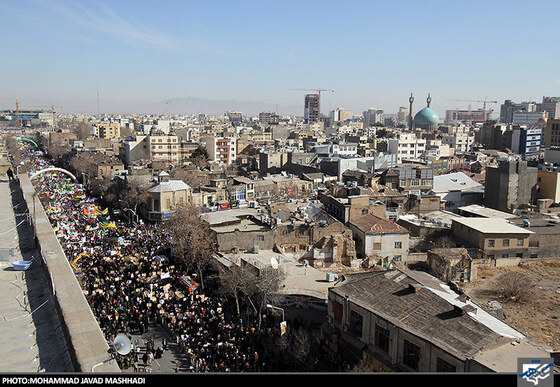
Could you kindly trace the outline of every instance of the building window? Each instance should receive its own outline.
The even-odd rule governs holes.
[[[517,246],[523,246],[524,242],[524,239],[517,239]]]
[[[375,329],[375,346],[383,352],[388,353],[389,351],[389,343],[390,333],[387,326],[387,322],[385,320],[378,318]]]
[[[362,215],[364,215],[368,214],[368,209],[362,209]]]
[[[363,319],[362,315],[352,310],[351,309],[350,318],[350,329],[351,333],[357,337],[362,337]]]
[[[395,242],[394,244],[394,248],[397,249],[402,249],[402,242],[398,241],[400,242]]]
[[[420,347],[412,343],[405,339],[403,346],[403,364],[407,366],[416,371],[418,371],[419,360],[420,356]]]
[[[438,357],[437,360],[436,368],[436,372],[456,372],[456,367],[448,362]]]
[[[488,247],[495,247],[495,240],[488,240]]]
[[[508,243],[510,242],[509,239],[503,239],[503,247],[509,247],[510,244]]]

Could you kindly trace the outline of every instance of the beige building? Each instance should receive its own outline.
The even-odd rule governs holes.
[[[537,199],[551,199],[555,203],[560,203],[560,173],[557,171],[537,170]]]
[[[551,118],[546,121],[546,125],[544,129],[544,147],[549,148],[553,146],[560,146],[560,119],[555,119]]]
[[[367,214],[374,214],[385,219],[386,212],[386,208],[384,204],[373,198],[369,195],[354,195],[343,197],[335,197],[329,194],[319,193],[319,198],[324,207],[325,211],[337,219],[344,224],[354,221]]]
[[[103,122],[94,125],[97,133],[97,137],[104,139],[120,138],[121,134],[121,127],[120,123],[114,122]]]
[[[180,155],[179,148],[179,137],[175,135],[168,135],[161,133],[155,134],[150,134],[149,138],[150,160],[164,160],[175,165],[181,161],[179,155]]]
[[[180,180],[170,180],[168,176],[170,175],[163,171],[158,176],[158,182],[148,190],[151,195],[151,199],[148,204],[147,216],[149,220],[156,221],[164,220],[170,218],[176,210],[178,206],[186,205],[191,202],[191,187],[182,181]]]
[[[391,221],[377,216],[373,214],[368,214],[350,222],[347,226],[352,230],[356,243],[356,247],[358,258],[372,258],[375,263],[379,263],[375,260],[381,260],[381,263],[387,260],[402,261],[406,261],[409,250],[409,231],[405,228]]]
[[[451,228],[454,236],[472,246],[481,250],[487,258],[493,259],[508,258],[528,258],[529,238],[534,232],[526,228],[519,227],[501,218],[453,218]]]

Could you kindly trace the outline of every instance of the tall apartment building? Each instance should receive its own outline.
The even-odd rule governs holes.
[[[384,111],[380,109],[371,108],[363,112],[364,122],[364,124],[370,126],[374,125],[379,122],[383,123],[383,119],[382,114],[383,116]]]
[[[330,117],[333,122],[344,122],[353,118],[353,114],[352,111],[345,110],[341,108],[336,108],[336,109],[330,112]]]
[[[409,113],[408,112],[408,108],[404,107],[399,107],[399,109],[397,115],[397,120],[399,124],[406,124],[407,122]]]
[[[259,113],[259,122],[263,125],[278,125],[280,119],[279,115],[273,112],[263,112]]]
[[[94,125],[94,133],[96,133],[96,136],[103,139],[108,139],[119,138],[121,135],[121,124],[117,122],[103,122]]]
[[[180,159],[179,139],[178,135],[166,134],[160,131],[153,131],[149,136],[150,159],[154,161],[160,161],[162,160],[174,164],[176,164],[183,160]]]
[[[305,95],[304,112],[304,119],[305,123],[312,123],[320,121],[320,94],[309,94]]]
[[[405,159],[416,159],[421,157],[426,150],[426,139],[417,138],[414,134],[410,133],[401,134],[396,138],[388,139],[388,153],[396,155],[397,159],[397,163],[401,163]]]
[[[539,158],[541,147],[541,143],[542,129],[533,127],[532,128],[518,127],[514,127],[512,133],[512,143],[511,150],[516,153],[522,156],[524,160],[534,160]]]
[[[204,143],[209,155],[211,161],[218,161],[224,163],[228,165],[232,164],[235,160],[237,155],[236,138],[234,137],[225,137],[207,136],[203,138],[202,137],[201,142]]]
[[[543,100],[539,107],[539,110],[544,111],[548,113],[548,119],[560,119],[560,97],[547,97],[543,96]]]

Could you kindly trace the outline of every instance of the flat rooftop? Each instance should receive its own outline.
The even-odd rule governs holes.
[[[510,219],[517,218],[516,215],[501,211],[490,208],[484,206],[478,205],[472,204],[474,205],[463,206],[458,208],[459,213],[466,213],[470,215],[475,216],[489,218],[495,218]]]
[[[456,219],[453,219],[453,222],[459,223],[482,233],[497,234],[531,234],[535,233],[527,228],[523,228],[515,225],[502,218],[460,218]]]

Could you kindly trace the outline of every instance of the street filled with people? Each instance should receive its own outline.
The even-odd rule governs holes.
[[[222,294],[198,288],[196,274],[186,273],[182,264],[173,260],[169,250],[172,244],[170,236],[161,225],[141,221],[133,223],[115,216],[110,208],[104,208],[96,198],[89,195],[86,188],[62,171],[50,171],[35,176],[33,182],[60,243],[72,267],[95,316],[109,344],[119,334],[147,336],[156,327],[163,328],[180,352],[175,370],[190,372],[244,372],[289,371],[275,344],[281,341],[279,329],[272,315],[265,317],[260,329],[255,329],[256,321],[238,319],[226,311],[226,300]],[[118,357],[120,368],[149,367],[153,359],[161,358],[163,352],[170,349],[165,339],[158,345],[149,338],[144,347],[136,346],[128,355]],[[29,165],[28,172],[29,176],[52,166],[43,153],[24,143],[20,148],[24,158]],[[322,354],[317,353],[316,367],[329,370],[338,371],[341,363],[335,358],[328,359]]]

